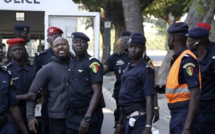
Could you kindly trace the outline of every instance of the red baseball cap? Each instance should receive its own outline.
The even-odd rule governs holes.
[[[60,28],[56,27],[49,27],[47,30],[48,35],[54,33],[58,33],[63,34],[63,32]]]
[[[203,22],[199,22],[196,26],[196,27],[200,27],[204,28],[209,31],[210,31],[211,27],[209,24]]]
[[[25,44],[25,40],[20,38],[15,38],[7,40],[7,43],[9,48],[16,45]]]

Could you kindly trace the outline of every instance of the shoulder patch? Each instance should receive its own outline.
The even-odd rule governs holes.
[[[192,63],[186,63],[183,67],[184,69],[190,66],[193,67],[194,67],[196,66]]]
[[[192,63],[186,63],[183,67],[183,69],[185,69],[188,75],[191,76],[193,75],[194,69],[192,69],[196,66]]]
[[[153,61],[151,60],[149,60],[148,63],[151,68],[154,69]]]
[[[97,73],[99,69],[100,63],[96,62],[92,62],[89,67],[91,68],[94,73]]]

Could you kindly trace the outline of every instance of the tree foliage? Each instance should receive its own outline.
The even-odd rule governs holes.
[[[164,19],[168,24],[170,24],[177,21],[178,20],[187,12],[192,2],[192,0],[154,0],[143,12],[144,15],[148,15],[146,14],[152,15],[156,17]],[[172,23],[170,16],[174,17]]]

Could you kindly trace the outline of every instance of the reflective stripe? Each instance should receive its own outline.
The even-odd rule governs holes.
[[[190,93],[190,90],[186,87],[179,87],[175,89],[167,88],[166,89],[166,93],[172,94],[183,93]]]

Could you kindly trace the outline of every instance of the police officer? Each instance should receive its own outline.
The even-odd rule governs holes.
[[[30,34],[30,26],[29,26],[25,24],[19,23],[21,24],[15,24],[14,27],[15,33],[17,38],[20,38],[25,40],[26,41],[22,44],[25,46],[26,44],[26,43],[30,42],[30,37],[31,39]],[[30,63],[29,55],[28,54],[25,47],[24,46],[24,53],[25,51],[24,60],[29,62]],[[11,62],[12,59],[11,58],[8,53],[7,56],[8,62]]]
[[[19,128],[22,133],[23,134],[28,134],[28,133],[21,116],[20,111],[17,105],[18,104],[18,100],[16,99],[15,94],[12,90],[13,82],[11,79],[11,76],[9,71],[5,70],[5,68],[0,67],[0,80],[1,84],[0,89],[0,134],[14,134],[14,130],[11,125],[8,121],[8,116],[10,112],[10,115],[13,119]]]
[[[199,110],[200,89],[201,87],[201,74],[198,62],[196,57],[191,51],[187,49],[186,45],[187,37],[185,36],[188,32],[188,25],[182,21],[178,23],[174,23],[167,29],[168,35],[168,45],[169,49],[174,51],[174,54],[172,58],[170,71],[167,80],[165,92],[168,102],[168,106],[170,110],[171,114],[170,127],[170,134],[201,134],[201,123],[203,118]]]
[[[50,27],[47,30],[48,35],[47,42],[49,43],[50,47],[44,51],[39,52],[35,53],[35,57],[33,65],[36,71],[37,72],[40,68],[41,70],[42,66],[46,65],[53,55],[54,56],[55,56],[53,50],[53,42],[57,37],[61,37],[63,33],[63,32],[60,28],[56,27],[52,27],[54,26]]]
[[[24,53],[25,55],[24,46],[25,40],[20,38],[15,38],[7,40],[9,51],[8,49],[9,55],[12,59],[12,61],[5,66],[4,67],[10,71],[11,71],[13,83],[14,83],[13,85],[16,96],[16,97],[19,101],[18,105],[21,111],[22,116],[27,127],[26,110],[26,101],[27,99],[31,99],[31,95],[30,97],[29,94],[27,94],[29,90],[31,82],[33,81],[35,75],[35,71],[33,67],[27,62],[24,59]],[[13,129],[17,129],[16,128],[15,124]],[[34,95],[32,99],[36,99]]]
[[[121,52],[112,54],[106,61],[104,65],[103,64],[104,70],[103,68],[104,72],[102,73],[106,74],[107,72],[114,71],[114,73],[116,77],[116,81],[114,85],[113,96],[115,98],[116,102],[116,110],[114,111],[115,121],[115,125],[116,125],[120,115],[120,111],[118,103],[118,98],[119,92],[121,85],[121,76],[123,72],[123,71],[129,62],[131,62],[131,58],[128,55],[128,41],[131,34],[131,32],[129,31],[123,31],[121,34],[121,42],[123,49],[123,51]]]
[[[199,22],[196,26],[196,27],[200,27],[204,28],[209,31],[209,35],[210,34],[211,26],[208,24],[203,22]],[[215,42],[211,42],[210,40],[210,45],[208,45],[208,49],[212,52],[213,55],[215,55]]]
[[[48,91],[48,110],[50,134],[65,134],[66,132],[66,126],[65,122],[66,114],[66,100],[67,92],[68,74],[69,62],[71,57],[70,56],[69,46],[68,42],[65,38],[59,37],[54,40],[53,45],[53,50],[55,54],[55,56],[49,60],[51,61],[43,67],[38,71],[36,76],[34,80],[31,85],[29,93],[30,92],[37,93],[38,91],[41,87],[45,87]],[[38,122],[36,118],[35,117],[34,108],[35,110],[35,102],[33,101],[28,101],[27,104],[27,114],[29,130],[34,131],[32,132],[37,132],[35,126]]]
[[[215,127],[215,57],[212,53],[208,48],[210,44],[210,42],[208,38],[209,34],[209,31],[201,27],[196,27],[191,29],[190,29],[188,33],[188,39],[187,44],[188,48],[198,56],[198,60],[200,65],[201,73],[202,87],[201,91],[200,104],[200,110],[204,118],[204,120],[202,124],[202,134],[214,134],[215,132],[214,125]]]
[[[116,127],[117,122],[119,119],[120,113],[120,109],[118,103],[119,89],[120,91],[121,85],[121,76],[128,63],[131,62],[131,59],[128,54],[128,44],[129,38],[131,34],[131,32],[129,31],[122,31],[121,34],[121,43],[123,47],[123,51],[118,53],[115,53],[113,54],[109,57],[108,58],[103,66],[104,68],[104,74],[108,73],[106,72],[114,71],[114,73],[116,77],[116,81],[114,85],[114,90],[113,97],[115,98],[116,104],[116,108],[114,112],[115,120],[115,127]],[[155,102],[155,120],[153,121],[157,121],[159,117],[158,109],[157,98],[154,99],[156,99]],[[146,60],[152,68],[154,68],[153,65],[152,60],[147,56],[145,52],[144,51],[143,58],[144,56],[144,60]]]
[[[121,88],[119,92],[119,104],[121,108],[121,113],[120,118],[117,125],[117,130],[116,128],[115,133],[120,134],[123,127],[124,129],[125,134],[137,134],[142,133],[147,134],[151,134],[152,121],[153,113],[153,97],[155,93],[154,86],[154,81],[153,74],[154,76],[152,69],[148,63],[144,60],[142,55],[145,51],[145,44],[146,40],[143,34],[142,34],[138,32],[133,32],[131,35],[129,40],[128,51],[132,59],[132,62],[128,64],[123,73],[121,78],[122,82],[121,84]]]
[[[87,133],[90,134],[101,134],[101,128],[103,120],[103,116],[102,107],[104,107],[104,102],[102,92],[103,70],[102,64],[96,59],[92,57],[87,53],[89,37],[83,33],[79,32],[73,32],[72,35],[72,47],[76,55],[76,57],[70,61],[70,65],[69,74],[70,78],[68,88],[68,95],[67,99],[68,107],[66,122],[67,128],[67,134],[78,134],[76,133],[83,134]]]
[[[63,33],[63,32],[60,28],[51,26],[47,30],[48,35],[47,42],[49,43],[50,47],[44,51],[39,52],[35,53],[34,63],[33,64],[34,68],[36,71],[37,72],[45,65],[48,63],[52,56],[56,56],[55,55],[53,51],[53,42],[57,37],[61,37]],[[48,134],[49,132],[49,121],[47,109],[48,101],[47,97],[46,95],[43,99],[42,106],[41,115],[42,113],[42,133],[44,134]]]

